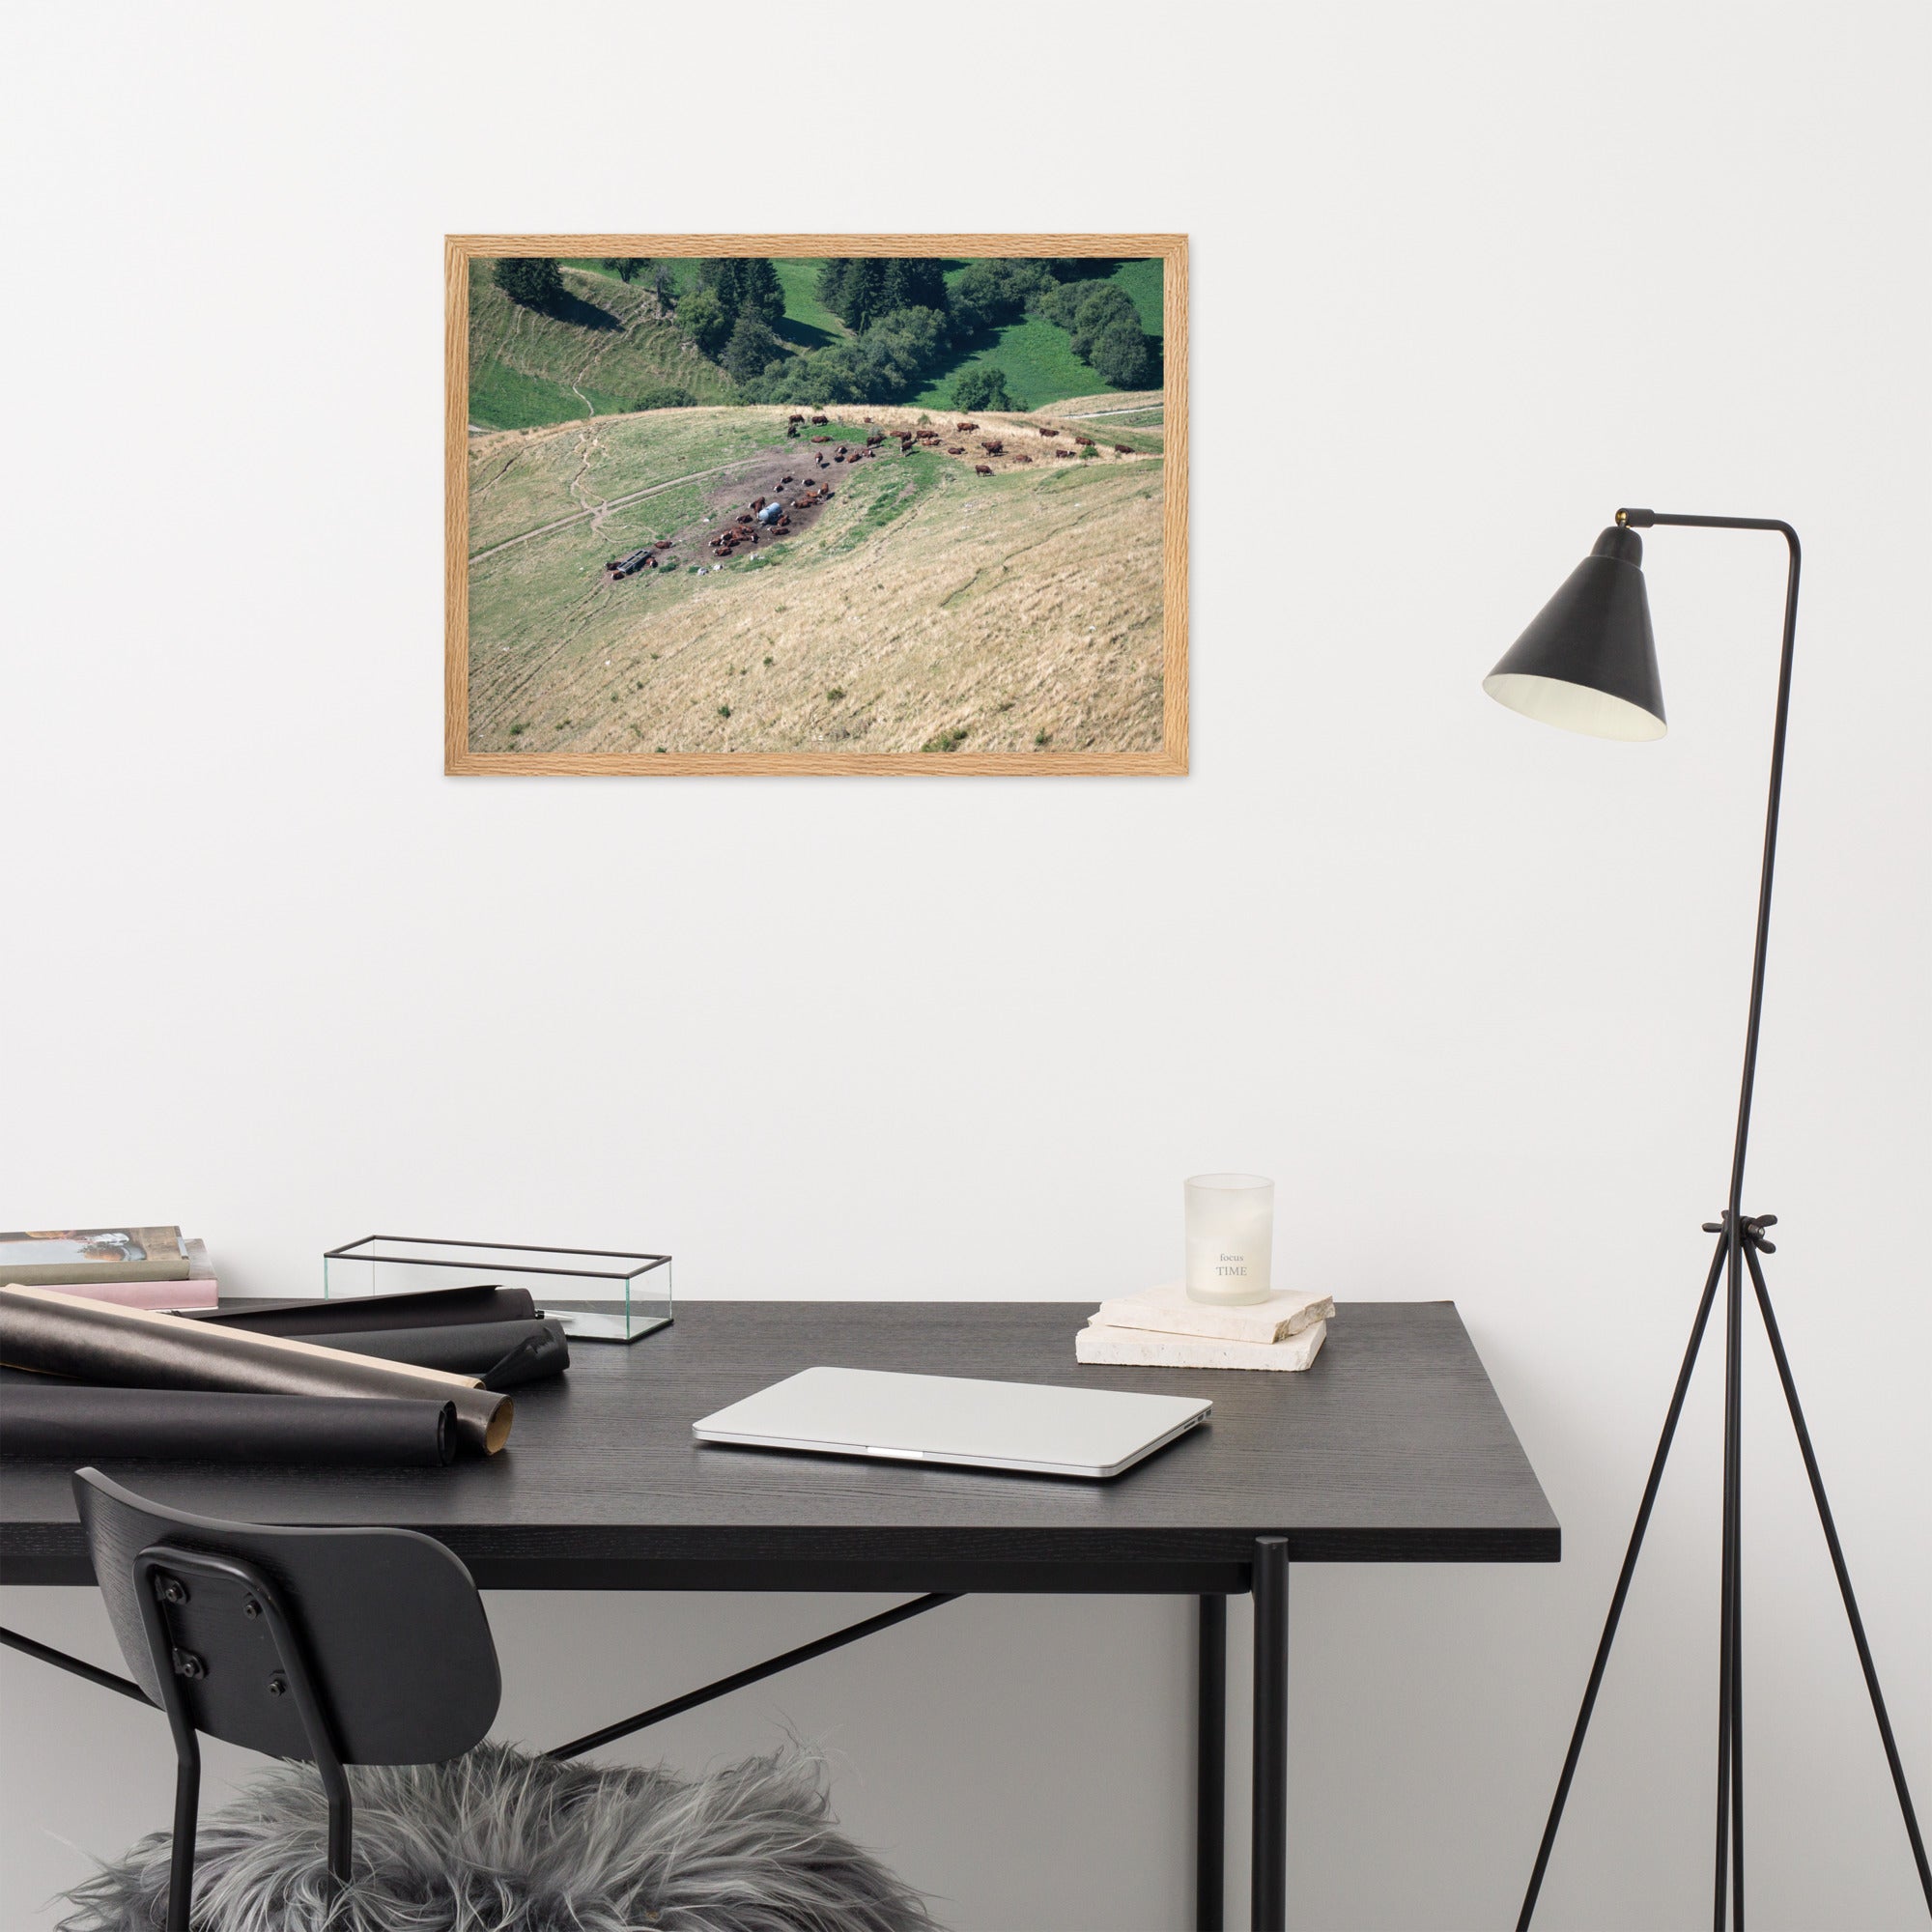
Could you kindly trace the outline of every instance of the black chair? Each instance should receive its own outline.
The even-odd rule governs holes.
[[[351,1877],[354,1819],[344,1765],[426,1765],[460,1756],[485,1738],[499,1706],[501,1677],[484,1607],[465,1565],[432,1538],[402,1529],[279,1528],[201,1518],[145,1500],[87,1467],[73,1477],[77,1504],[99,1587],[129,1672],[170,1720],[178,1760],[167,1932],[188,1932],[199,1795],[199,1732],[264,1753],[316,1764],[328,1801],[328,1869],[339,1885]]]

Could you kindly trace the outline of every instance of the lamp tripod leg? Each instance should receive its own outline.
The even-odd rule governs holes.
[[[1583,1743],[1704,1335],[1728,1250],[1728,1239],[1720,1240],[1705,1282],[1688,1345],[1582,1699],[1581,1705],[1518,1920],[1518,1932],[1528,1931]]]
[[[1859,1657],[1928,1910],[1932,1914],[1932,1871],[1911,1797],[1833,1520],[1762,1270],[1754,1246],[1747,1245],[1745,1257],[1799,1444]]]
[[[1731,1925],[1744,1932],[1741,1651],[1741,1349],[1743,1267],[1739,1220],[1735,1214],[1724,1216],[1724,1265],[1727,1280],[1723,1473],[1721,1516],[1720,1613],[1714,1932],[1725,1932],[1727,1897],[1736,1900]]]

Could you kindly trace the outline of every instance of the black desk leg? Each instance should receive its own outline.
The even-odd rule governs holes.
[[[1197,1703],[1197,1751],[1196,1932],[1224,1932],[1227,1609],[1225,1595],[1202,1595],[1199,1600]]]
[[[1288,1543],[1284,1538],[1257,1538],[1253,1566],[1254,1653],[1253,1708],[1253,1801],[1251,1918],[1252,1932],[1286,1932],[1289,1577]]]

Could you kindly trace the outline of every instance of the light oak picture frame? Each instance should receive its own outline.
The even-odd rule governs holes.
[[[448,775],[830,776],[878,775],[1009,776],[1094,775],[1184,776],[1188,769],[1188,417],[1187,237],[1168,234],[1050,235],[530,235],[446,236],[445,558],[444,770]],[[470,295],[473,264],[495,258],[675,261],[691,257],[867,258],[1105,258],[1125,262],[1159,259],[1161,270],[1160,606],[1160,736],[1156,749],[1067,750],[1050,744],[1024,751],[973,749],[963,738],[957,749],[901,751],[718,751],[654,747],[611,751],[476,750],[470,741],[471,542]]]

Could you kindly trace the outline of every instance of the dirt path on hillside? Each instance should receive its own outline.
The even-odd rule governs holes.
[[[673,478],[617,497],[604,499],[597,509],[581,509],[471,554],[467,560],[472,564],[507,549],[598,514],[599,508],[605,514],[668,489],[708,477],[724,474],[759,460],[762,453],[755,454],[687,475]]]

